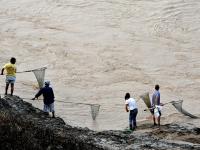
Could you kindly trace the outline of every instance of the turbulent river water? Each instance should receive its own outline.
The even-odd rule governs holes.
[[[45,79],[50,80],[57,100],[68,102],[74,102],[74,104],[55,102],[56,114],[64,119],[68,123],[75,126],[88,127],[95,130],[122,129],[128,127],[128,115],[125,111],[124,106],[124,96],[126,92],[130,92],[131,96],[138,100],[138,121],[145,121],[150,122],[149,117],[150,113],[142,111],[146,108],[139,96],[145,92],[153,93],[155,83],[160,85],[161,101],[164,103],[174,100],[184,99],[183,108],[194,114],[199,115],[200,97],[200,68],[200,1],[194,0],[95,0],[19,0],[15,1],[11,0],[0,0],[0,63],[2,67],[13,55],[17,60],[17,67],[18,71],[28,70],[45,66],[47,67]],[[33,73],[22,73],[17,75],[17,80],[15,86],[15,94],[25,98],[32,98],[37,91],[36,87],[37,83]],[[179,122],[183,122],[187,121],[199,124],[199,123],[178,113],[172,105],[165,105],[162,112],[163,116],[162,123]],[[98,117],[93,121],[91,117],[90,107],[87,105],[79,105],[75,103],[96,103],[101,105]],[[0,81],[1,85],[0,92],[4,94],[5,76],[1,76]],[[42,108],[42,101],[31,101],[27,100],[37,107]]]

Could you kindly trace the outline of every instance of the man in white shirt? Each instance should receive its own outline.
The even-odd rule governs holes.
[[[129,125],[131,131],[132,129],[132,131],[137,127],[136,118],[138,111],[136,101],[134,98],[130,98],[130,94],[128,93],[126,93],[125,98],[125,108],[128,113],[130,110],[129,117]]]

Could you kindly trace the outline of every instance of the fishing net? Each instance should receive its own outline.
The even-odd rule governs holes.
[[[48,68],[44,67],[42,68],[41,68],[33,70],[32,71],[34,74],[37,80],[39,87],[40,88],[42,88],[44,83],[45,71],[45,70]]]
[[[151,103],[148,91],[147,93],[145,93],[139,97],[144,101],[144,102],[148,108],[151,108]]]
[[[43,68],[33,69],[35,70],[30,70],[18,72],[16,73],[24,73],[29,72],[33,72],[37,80],[39,87],[40,88],[42,88],[44,83],[45,71],[47,68],[48,67],[41,67]]]
[[[95,120],[99,112],[100,106],[101,105],[96,104],[92,104],[90,105],[91,111],[92,119]]]
[[[182,108],[182,106],[183,100],[178,100],[180,101],[173,101],[171,102],[174,107],[181,113],[192,118],[198,118],[198,117],[193,115]]]
[[[178,100],[180,101],[171,101],[171,104],[180,112],[182,112],[182,106],[183,100]]]
[[[76,104],[81,105],[85,105],[90,106],[92,119],[95,120],[99,112],[100,106],[99,104],[95,104],[81,103],[72,102],[61,100],[56,100],[56,102],[67,103],[71,104],[75,104],[78,105]]]

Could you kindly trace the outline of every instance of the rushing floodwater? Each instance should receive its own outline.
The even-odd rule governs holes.
[[[18,71],[27,70],[47,65],[46,79],[51,80],[57,100],[79,103],[97,103],[101,105],[99,115],[94,122],[91,118],[90,107],[86,105],[71,104],[56,102],[56,113],[60,116],[68,123],[75,126],[88,127],[95,130],[114,129],[123,129],[127,127],[128,115],[125,111],[124,106],[124,96],[126,92],[130,92],[132,96],[138,100],[139,111],[138,120],[145,120],[149,116],[149,112],[144,112],[145,106],[139,96],[145,92],[153,92],[155,83],[160,85],[161,99],[163,103],[173,100],[184,99],[183,107],[194,114],[199,114],[200,96],[200,68],[200,2],[196,0],[187,1],[183,0],[92,0],[19,0],[15,1],[11,0],[0,0],[0,63],[2,66],[14,55],[17,59],[17,63]],[[32,73],[17,74],[15,94],[27,98],[32,98],[37,91],[36,87],[36,79]],[[164,123],[179,121],[189,118],[184,118],[170,105],[166,105],[163,109],[163,113]],[[0,77],[1,89],[1,93],[4,93],[4,77]],[[42,108],[42,104],[39,100],[32,103],[37,107]]]

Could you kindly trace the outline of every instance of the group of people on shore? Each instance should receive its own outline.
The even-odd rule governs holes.
[[[138,109],[136,100],[133,98],[131,98],[129,93],[126,93],[125,96],[125,109],[128,113],[129,111],[129,129],[133,131],[134,130],[137,128],[137,123],[136,118],[138,113]],[[153,121],[153,125],[156,126],[158,125],[159,128],[160,124],[161,112],[160,106],[162,105],[160,102],[160,96],[159,87],[160,89],[159,85],[155,85],[155,90],[152,96],[151,104],[151,108],[148,108],[150,111],[152,115]],[[157,119],[157,124],[156,122]]]
[[[46,81],[44,84],[45,86],[39,90],[32,100],[39,99],[37,98],[41,95],[43,95],[43,100],[44,104],[43,111],[48,113],[52,111],[52,115],[53,119],[55,117],[54,102],[54,94],[53,90],[50,86],[50,81]],[[10,63],[5,64],[2,69],[1,71],[1,75],[5,74],[4,73],[4,70],[6,70],[6,80],[5,95],[9,94],[8,93],[8,89],[10,84],[11,86],[11,97],[13,94],[14,90],[14,86],[16,79],[16,73],[17,71],[15,63],[16,63],[16,58],[12,57],[10,60]],[[129,111],[129,126],[130,130],[135,130],[137,126],[137,123],[136,118],[138,113],[138,109],[136,100],[133,97],[132,99],[129,93],[126,93],[125,96],[125,108],[128,113]],[[159,108],[160,104],[161,106],[160,99],[159,85],[155,85],[155,90],[152,96],[151,106],[150,111],[152,113],[154,125],[156,126],[156,125],[160,126],[160,120],[161,112]],[[155,112],[156,110],[159,114],[157,116],[157,120],[158,124],[156,124],[156,117]]]

